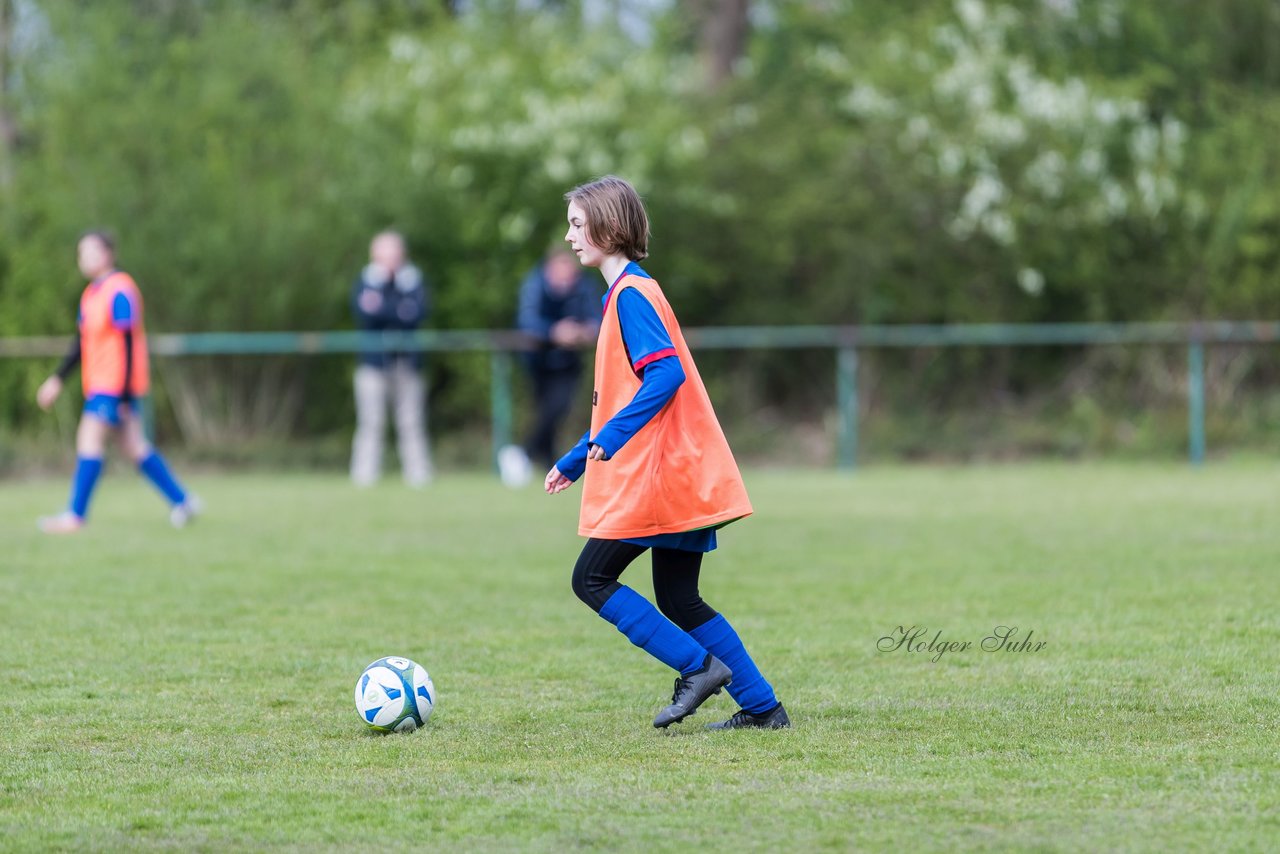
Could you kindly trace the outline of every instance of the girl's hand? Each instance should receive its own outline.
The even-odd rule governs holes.
[[[590,444],[587,458],[590,460],[603,461],[607,461],[610,457],[600,445]]]
[[[38,389],[36,397],[37,402],[41,409],[48,411],[53,405],[62,391],[63,383],[59,377],[55,375],[49,377],[42,383]]]
[[[544,481],[544,491],[549,495],[553,495],[563,491],[571,486],[573,482],[559,471],[558,467],[553,466],[548,473]]]

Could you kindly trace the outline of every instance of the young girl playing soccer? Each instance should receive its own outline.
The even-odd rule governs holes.
[[[708,725],[715,729],[788,727],[789,717],[728,622],[699,597],[698,580],[703,554],[716,548],[716,529],[753,512],[741,477],[672,310],[657,283],[636,263],[647,256],[648,219],[639,196],[627,181],[609,175],[568,192],[568,243],[584,266],[599,268],[608,285],[596,352],[591,430],[546,474],[545,492],[557,495],[585,474],[579,532],[588,539],[574,569],[572,584],[577,596],[638,646],[678,672],[671,704],[658,713],[653,726],[664,728],[692,714],[708,698],[725,687],[742,709],[726,721]],[[617,579],[646,548],[651,550],[656,607]]]
[[[62,391],[64,380],[78,363],[82,365],[82,381],[85,403],[76,438],[77,464],[67,511],[38,521],[45,533],[72,533],[84,526],[91,496],[102,469],[106,440],[113,428],[118,430],[122,449],[171,504],[170,521],[176,527],[183,527],[198,511],[198,502],[179,485],[164,461],[145,438],[136,400],[149,390],[149,370],[141,296],[131,276],[115,269],[114,247],[110,238],[102,232],[85,233],[77,245],[79,271],[89,280],[80,300],[79,330],[67,355],[55,373],[38,388],[37,403],[48,411]]]

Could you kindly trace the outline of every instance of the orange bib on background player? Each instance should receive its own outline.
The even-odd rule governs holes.
[[[142,312],[141,295],[134,281],[128,274],[116,271],[99,282],[90,283],[83,292],[80,304],[81,368],[83,392],[86,399],[96,395],[122,396],[126,388],[136,398],[149,392],[149,366]],[[130,299],[132,311],[132,375],[126,379],[125,334],[114,324],[113,305],[117,293],[123,293]]]
[[[606,305],[596,348],[594,393],[590,435],[595,437],[610,419],[630,402],[643,382],[634,370],[622,336],[617,310],[618,297],[625,288],[633,287],[649,300],[670,335],[686,379],[665,406],[608,461],[588,460],[583,482],[579,535],[604,539],[624,539],[683,532],[723,524],[753,513],[742,478],[670,305],[654,280],[627,274],[615,286]]]

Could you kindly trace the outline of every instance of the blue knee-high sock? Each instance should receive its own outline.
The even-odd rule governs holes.
[[[173,504],[182,504],[186,499],[186,493],[174,477],[163,459],[158,452],[154,451],[137,465],[140,472]]]
[[[645,598],[627,586],[620,586],[603,605],[598,614],[611,623],[633,643],[660,661],[683,674],[691,673],[701,668],[708,652],[692,638],[664,616]]]
[[[745,711],[755,714],[767,712],[776,706],[778,702],[771,686],[764,678],[735,631],[723,615],[718,615],[689,633],[694,639],[727,665],[733,672],[733,680],[727,687],[728,693]]]
[[[89,504],[94,488],[103,468],[103,462],[102,458],[77,457],[77,464],[73,478],[69,502],[69,511],[82,519],[86,517]]]

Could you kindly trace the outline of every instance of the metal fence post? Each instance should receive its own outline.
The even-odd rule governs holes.
[[[496,471],[499,450],[511,442],[512,424],[511,354],[505,351],[495,349],[491,354],[491,406],[492,452],[491,463]]]
[[[1204,346],[1201,341],[1194,340],[1189,344],[1188,355],[1188,393],[1189,461],[1194,466],[1203,463],[1205,452],[1205,385]]]
[[[857,435],[858,425],[858,400],[856,379],[857,371],[857,352],[852,346],[842,346],[837,349],[837,416],[838,420],[837,449],[837,466],[840,470],[853,471],[856,466]]]

